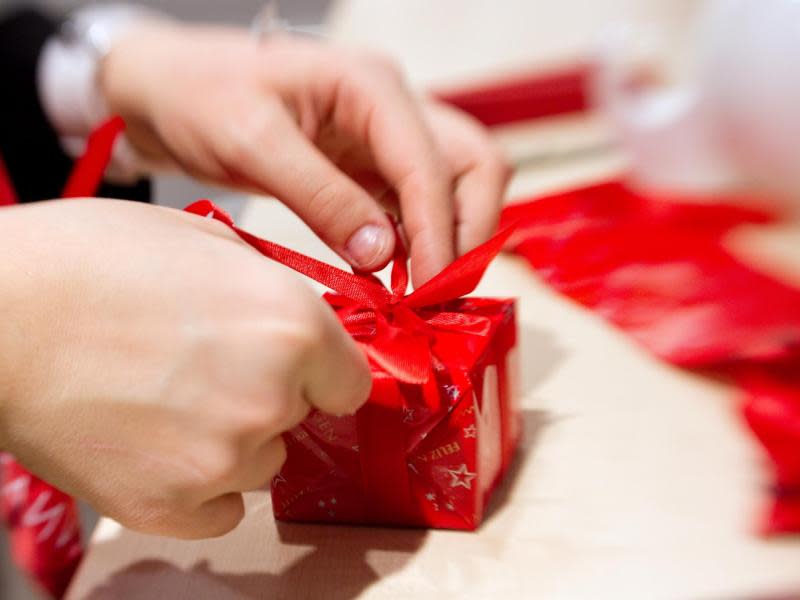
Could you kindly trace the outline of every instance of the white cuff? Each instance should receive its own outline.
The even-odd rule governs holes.
[[[62,147],[70,156],[77,157],[83,152],[88,136],[98,125],[111,116],[100,88],[98,77],[99,65],[117,39],[143,18],[152,18],[152,14],[127,5],[97,5],[78,11],[68,23],[73,30],[53,37],[46,43],[39,60],[37,76],[40,101],[51,124],[61,138]],[[124,135],[116,145],[108,172],[109,179],[118,183],[130,183],[141,177],[147,170]]]

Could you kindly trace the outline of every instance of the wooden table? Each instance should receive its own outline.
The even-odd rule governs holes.
[[[478,533],[275,524],[266,492],[248,495],[246,520],[231,534],[211,541],[183,542],[136,534],[104,519],[96,530],[89,553],[69,593],[69,599],[143,598],[198,599],[281,598],[390,598],[663,597],[667,598],[753,596],[800,593],[800,544],[794,541],[763,541],[752,531],[760,506],[763,481],[759,452],[740,422],[731,390],[718,383],[692,376],[654,361],[600,319],[557,296],[540,284],[520,260],[502,256],[489,271],[478,293],[519,297],[525,441],[513,472],[499,492],[493,514]],[[247,229],[333,262],[338,259],[284,208],[274,201],[253,199],[240,219]],[[594,175],[611,165],[606,159],[581,168]],[[515,185],[547,180],[528,172]]]
[[[131,533],[110,520],[101,521],[68,599],[161,598],[179,600],[273,598],[572,598],[672,598],[781,597],[800,596],[800,542],[788,540],[763,541],[753,531],[762,502],[761,488],[766,484],[759,449],[741,425],[733,390],[656,362],[602,320],[552,293],[517,259],[502,256],[490,269],[478,292],[484,296],[518,296],[523,370],[522,395],[525,439],[513,471],[498,493],[490,518],[477,533],[275,524],[266,492],[247,495],[247,517],[233,533],[211,541],[183,542]],[[337,258],[275,201],[253,199],[239,221],[249,230],[334,263]],[[513,196],[600,178],[620,168],[619,156],[603,153],[575,163],[546,165],[524,171],[512,184]],[[800,237],[797,230],[743,232],[737,241],[773,272],[800,271]],[[519,140],[541,140],[547,125],[502,135],[507,146],[523,154]],[[577,127],[597,134],[597,123],[578,123]],[[422,79],[445,68],[437,63]]]

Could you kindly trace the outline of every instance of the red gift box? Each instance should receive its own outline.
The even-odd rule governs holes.
[[[366,352],[372,369],[373,387],[369,400],[355,415],[338,417],[314,411],[301,425],[285,435],[288,459],[271,485],[275,518],[294,521],[475,529],[482,520],[490,494],[508,468],[520,435],[519,416],[514,388],[516,333],[514,302],[510,300],[460,297],[471,292],[512,231],[508,229],[461,257],[413,293],[406,295],[408,281],[406,253],[398,241],[389,290],[371,275],[349,273],[254,236],[235,227],[228,216],[206,200],[188,206],[187,211],[221,220],[261,253],[319,281],[337,293],[325,296],[347,330]]]
[[[458,355],[460,374],[455,377],[441,366],[427,384],[411,384],[398,381],[373,362],[373,391],[366,405],[353,416],[334,417],[316,411],[286,436],[287,460],[272,486],[274,515],[281,520],[437,527],[472,530],[480,524],[491,492],[510,463],[519,435],[518,412],[514,403],[514,361],[516,340],[514,305],[512,300],[464,299],[441,307],[443,311],[489,319],[485,336],[468,339],[470,334],[442,332],[436,343],[452,345],[448,350]]]

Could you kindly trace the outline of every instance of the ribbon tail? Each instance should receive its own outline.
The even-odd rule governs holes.
[[[502,230],[486,242],[461,256],[426,283],[405,298],[404,302],[407,306],[416,308],[438,304],[463,296],[472,292],[480,281],[488,266],[501,250],[515,228],[515,224]]]
[[[62,198],[76,198],[94,196],[101,183],[106,169],[111,160],[113,149],[116,142],[125,129],[125,123],[122,118],[117,116],[112,118],[104,123],[89,136],[86,149],[75,166],[62,193]]]
[[[364,303],[368,306],[374,307],[389,300],[390,296],[386,289],[367,278],[343,270],[275,243],[257,237],[237,227],[229,215],[208,200],[200,200],[186,207],[184,211],[220,221],[229,227],[245,242],[263,255],[292,269],[324,285],[335,292]]]

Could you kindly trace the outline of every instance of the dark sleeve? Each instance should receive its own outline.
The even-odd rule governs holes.
[[[39,100],[36,77],[38,59],[47,39],[57,31],[58,23],[33,10],[23,8],[0,19],[0,150],[18,195],[23,202],[59,197],[73,162],[62,150],[56,133],[49,124]],[[140,200],[148,200],[150,195],[150,183],[144,180],[132,186],[117,186],[105,184],[97,194],[101,196]]]

